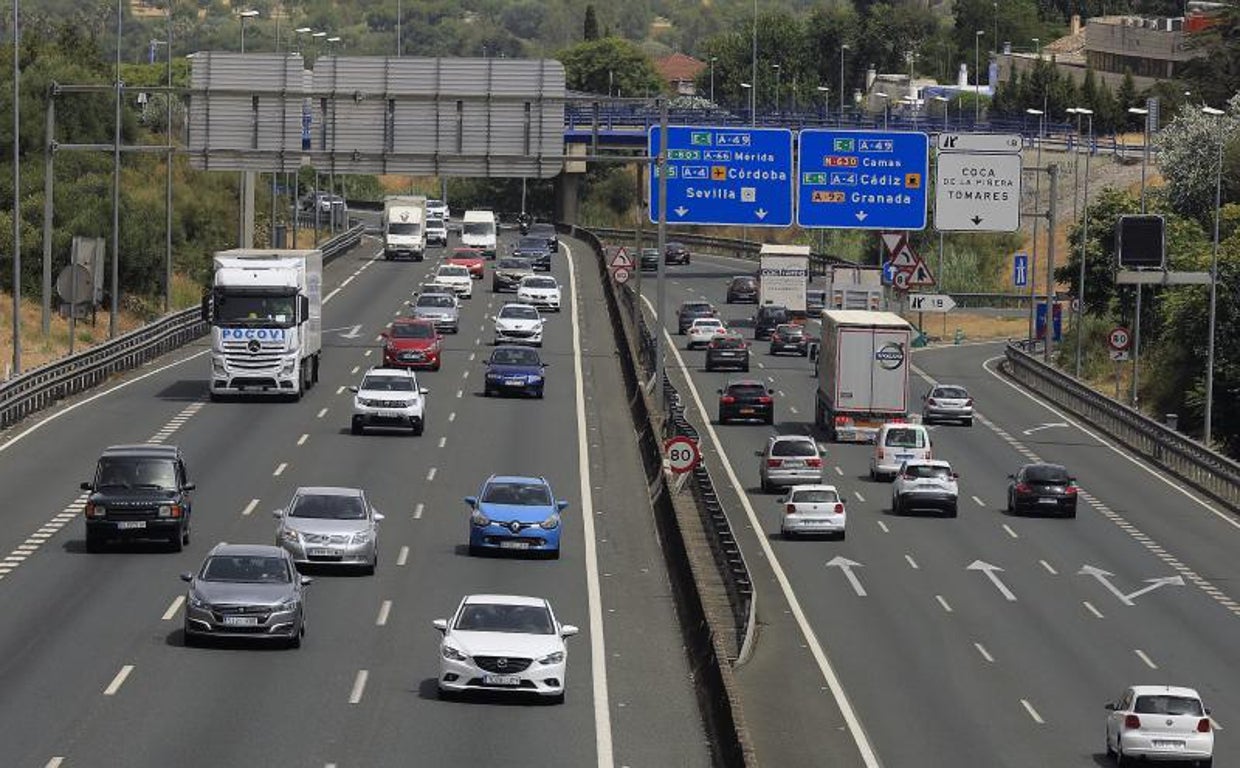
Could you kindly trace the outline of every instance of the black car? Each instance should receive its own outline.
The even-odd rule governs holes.
[[[532,234],[520,238],[514,245],[511,252],[512,257],[529,259],[534,270],[550,271],[552,248],[544,236]]]
[[[808,356],[808,337],[803,327],[795,324],[781,324],[772,331],[770,337],[770,354],[774,355],[786,352],[792,352],[802,356]]]
[[[749,372],[749,352],[748,345],[739,334],[730,333],[723,336],[719,336],[711,340],[707,347],[705,359],[705,371],[711,371],[723,368],[736,368],[743,372]]]
[[[755,420],[769,425],[773,423],[774,399],[774,391],[755,380],[737,380],[729,383],[719,391],[718,420],[721,425],[733,420]]]
[[[756,278],[749,276],[737,276],[732,278],[727,288],[726,303],[757,303],[759,296],[758,284]]]
[[[642,248],[640,255],[640,269],[643,271],[657,271],[658,267],[659,253],[657,248]]]
[[[710,302],[700,301],[688,301],[682,303],[677,312],[677,319],[678,333],[683,336],[695,319],[717,317],[718,313]]]
[[[558,252],[559,248],[558,234],[553,224],[542,222],[538,222],[530,225],[527,235],[530,237],[540,237],[546,240],[547,244],[552,252]]]
[[[788,309],[781,305],[768,304],[759,308],[754,321],[754,338],[758,340],[767,340],[777,326],[790,323],[792,318]]]
[[[534,273],[533,265],[529,259],[512,257],[506,257],[499,260],[492,271],[492,292],[516,292],[521,279]]]
[[[675,242],[669,242],[665,244],[664,255],[666,264],[678,264],[689,265],[691,258],[689,250],[683,243]]]
[[[118,539],[150,539],[166,541],[174,551],[179,551],[190,541],[191,493],[196,486],[189,481],[183,456],[175,446],[143,444],[113,446],[104,450],[97,463],[94,480],[81,483],[81,489],[91,492],[85,504],[86,546],[87,552],[99,552],[108,541]]]
[[[1045,512],[1071,517],[1076,517],[1078,490],[1074,479],[1063,465],[1040,463],[1023,465],[1016,474],[1010,475],[1007,499],[1007,512],[1014,514],[1025,512]]]

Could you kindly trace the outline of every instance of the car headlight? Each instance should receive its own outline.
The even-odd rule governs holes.
[[[352,537],[352,544],[364,544],[369,542],[372,538],[372,531],[362,531],[354,534]]]
[[[543,378],[542,374],[529,374],[527,379],[531,382],[540,382]]]
[[[300,534],[295,530],[287,528],[281,530],[280,534],[280,538],[285,541],[296,544],[300,542]]]
[[[463,662],[468,660],[468,656],[463,653],[452,646],[444,643],[441,647],[441,654],[444,658],[449,660]]]
[[[560,523],[560,515],[553,513],[540,523],[540,527],[546,530],[553,530],[559,527]]]
[[[565,655],[563,651],[557,651],[539,659],[538,658],[538,663],[543,665],[558,664],[563,662]]]
[[[293,610],[297,607],[299,600],[297,597],[290,597],[277,604],[276,608],[277,610],[286,611]]]
[[[496,380],[500,378],[500,375],[497,373],[488,371],[486,374],[486,378],[489,380]]]
[[[211,610],[212,607],[210,603],[191,593],[188,598],[188,602],[191,608],[201,610]]]
[[[482,512],[475,510],[470,517],[471,524],[477,527],[485,527],[491,524],[490,519]]]

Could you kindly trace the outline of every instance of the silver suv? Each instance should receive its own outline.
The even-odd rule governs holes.
[[[950,517],[956,517],[958,495],[957,474],[953,472],[950,464],[942,460],[925,459],[904,461],[893,481],[891,510],[898,515],[917,510],[939,511]]]
[[[802,435],[784,435],[770,438],[765,449],[754,453],[760,458],[759,469],[760,485],[763,492],[770,492],[779,487],[798,485],[821,484],[823,476],[823,457],[827,449],[821,447],[810,437]]]

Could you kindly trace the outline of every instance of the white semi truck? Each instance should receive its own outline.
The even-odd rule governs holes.
[[[825,431],[829,441],[872,442],[883,423],[907,419],[908,415],[911,327],[907,321],[893,313],[855,310],[827,310],[822,313],[822,337],[814,355],[818,382],[815,394],[815,425]]]
[[[806,312],[806,290],[809,280],[810,246],[804,245],[762,244],[759,256],[759,306],[776,305],[785,307],[794,315],[803,317]]]
[[[322,300],[322,252],[315,250],[237,249],[215,253],[211,291],[202,301],[202,318],[211,325],[211,358],[210,397],[214,401],[225,395],[242,394],[279,395],[297,401],[319,378],[321,347]]]
[[[422,261],[425,256],[427,237],[425,226],[427,198],[423,196],[403,195],[399,196],[385,196],[384,201],[383,230],[384,234],[384,256],[386,260],[405,258]]]

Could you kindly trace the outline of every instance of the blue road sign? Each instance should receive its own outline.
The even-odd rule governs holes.
[[[793,169],[792,132],[787,129],[676,126],[668,128],[667,176],[667,220],[669,224],[736,225],[785,227],[792,224]],[[649,178],[650,221],[656,222],[659,208],[658,169]],[[648,142],[649,154],[656,157],[660,150],[661,129],[650,128]]]
[[[798,194],[797,223],[802,227],[823,228],[923,230],[927,222],[927,202],[926,185],[929,167],[929,139],[925,133],[811,129],[801,131],[797,173]]]
[[[896,271],[897,271],[895,265],[891,260],[888,260],[883,263],[882,272],[882,284],[890,285],[894,282]]]
[[[1018,252],[1014,254],[1013,269],[1013,283],[1015,287],[1027,287],[1029,278],[1029,265],[1027,252]]]
[[[1046,302],[1042,301],[1036,305],[1035,316],[1035,339],[1045,339],[1047,306]],[[1055,343],[1062,341],[1062,305],[1057,302],[1053,304],[1052,321],[1052,338]]]

